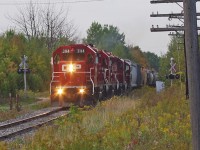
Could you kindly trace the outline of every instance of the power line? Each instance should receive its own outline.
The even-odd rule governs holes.
[[[74,1],[69,1],[65,2],[67,1],[64,1],[60,2],[62,1],[58,2],[31,2],[32,5],[33,4],[39,4],[43,5],[54,4],[62,4],[69,3],[67,4],[81,3],[95,2],[100,1],[105,1],[103,0],[78,0]],[[18,2],[20,3],[0,3],[0,5],[26,5],[30,4],[30,3],[26,3],[28,2],[24,3]]]

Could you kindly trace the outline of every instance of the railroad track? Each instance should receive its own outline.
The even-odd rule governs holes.
[[[51,122],[59,118],[68,114],[68,111],[66,111],[70,108],[66,108],[66,107],[64,108],[58,108],[48,111],[42,113],[29,117],[24,118],[9,122],[9,123],[0,124],[0,141],[4,141],[5,140],[10,139],[16,136],[21,135],[28,132],[33,130],[43,125]]]

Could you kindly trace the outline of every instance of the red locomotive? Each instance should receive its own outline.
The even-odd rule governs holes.
[[[121,94],[126,91],[134,87],[141,86],[142,82],[141,78],[140,67],[129,60],[124,60],[113,55],[109,52],[103,50],[99,50],[95,48],[91,45],[79,44],[73,44],[75,45],[62,46],[57,49],[53,52],[52,61],[52,79],[50,85],[50,93],[51,103],[54,105],[58,105],[65,106],[71,103],[76,104],[82,106],[86,104],[95,104],[97,100],[100,100],[106,97],[111,96],[115,94]]]

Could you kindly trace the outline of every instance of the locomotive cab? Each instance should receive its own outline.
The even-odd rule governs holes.
[[[98,60],[95,49],[93,49],[89,46],[81,44],[77,44],[79,45],[75,45],[63,46],[59,47],[53,54],[52,74],[52,78],[50,86],[50,92],[51,102],[56,104],[56,106],[58,102],[61,105],[66,105],[63,103],[74,103],[82,101],[86,95],[94,95],[94,90],[97,79],[95,76],[95,72],[97,72],[97,65],[96,65]]]

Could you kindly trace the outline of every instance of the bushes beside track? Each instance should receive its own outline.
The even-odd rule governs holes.
[[[175,88],[170,88],[160,94],[156,94],[154,88],[145,87],[145,88],[135,91],[127,97],[115,97],[110,100],[103,102],[92,110],[88,111],[83,111],[75,107],[72,107],[70,115],[55,122],[53,126],[49,127],[43,127],[37,132],[33,138],[27,138],[25,142],[16,141],[9,145],[6,146],[13,149],[50,149],[55,150],[59,149],[88,150],[88,149],[92,150],[104,149],[108,150],[119,149],[119,150],[124,149],[128,150],[135,149],[139,150],[150,149],[172,149],[176,150],[181,149],[186,150],[191,149],[191,140],[190,117],[188,103],[183,93]]]

